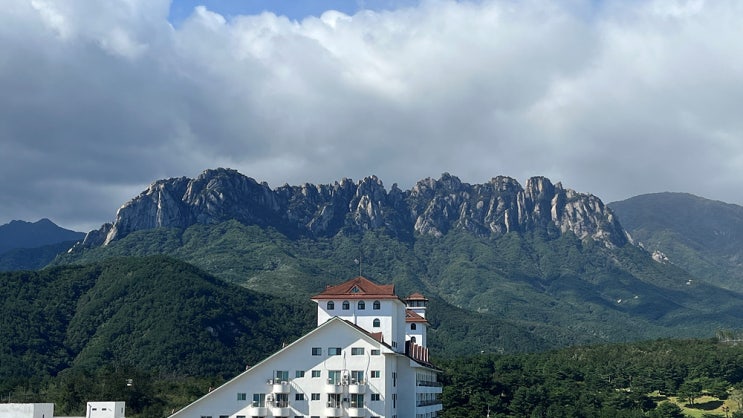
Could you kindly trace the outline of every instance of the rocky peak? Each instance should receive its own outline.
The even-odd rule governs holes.
[[[260,183],[231,169],[204,170],[196,179],[178,178],[157,181],[141,194],[120,208],[113,225],[90,234],[86,241],[91,245],[99,245],[103,233],[105,245],[136,230],[163,227],[185,228],[196,223],[208,224],[234,219],[246,224],[271,226],[291,235],[331,236],[346,228],[361,230],[384,228],[392,234],[409,237],[415,233],[440,237],[452,230],[465,230],[480,236],[493,236],[547,228],[564,233],[570,232],[582,239],[600,240],[609,246],[624,245],[627,241],[625,233],[608,208],[596,197],[566,189],[544,177],[529,178],[524,188],[514,179],[500,175],[483,184],[469,184],[448,173],[443,173],[438,180],[427,178],[418,182],[408,191],[401,190],[395,183],[388,193],[379,177],[368,176],[356,183],[346,178],[332,184],[291,186],[287,185],[271,190],[266,183]]]

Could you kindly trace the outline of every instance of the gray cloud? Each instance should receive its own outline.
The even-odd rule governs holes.
[[[335,12],[295,21],[268,13],[227,18],[200,7],[176,28],[168,23],[168,0],[118,0],[104,5],[84,0],[10,0],[0,13],[0,194],[0,223],[49,217],[64,226],[87,230],[112,219],[118,207],[158,178],[196,175],[203,169],[226,165],[273,186],[377,175],[386,183],[409,187],[417,180],[447,171],[469,182],[483,182],[499,174],[523,179],[541,174],[579,191],[593,193],[609,201],[649,192],[672,190],[738,203],[743,153],[743,120],[736,114],[743,101],[743,32],[737,20],[743,8],[737,1],[590,2],[430,1],[392,11],[363,11],[351,16]]]

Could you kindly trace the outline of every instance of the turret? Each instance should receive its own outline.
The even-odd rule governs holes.
[[[419,293],[413,293],[405,299],[406,307],[406,341],[410,341],[415,344],[424,348],[427,347],[427,327],[430,325],[426,319],[426,311],[428,299]]]

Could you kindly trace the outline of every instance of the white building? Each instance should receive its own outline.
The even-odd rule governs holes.
[[[250,418],[254,417],[327,418],[339,417],[436,418],[442,408],[440,397],[442,389],[437,377],[440,371],[429,362],[426,345],[426,331],[428,323],[425,319],[426,299],[417,293],[406,300],[412,305],[409,309],[405,302],[395,295],[393,285],[378,285],[361,276],[339,285],[330,287],[312,298],[318,305],[318,327],[246,371],[174,414],[171,418]]]
[[[86,418],[125,418],[125,402],[121,401],[99,401],[95,402],[87,402]]]
[[[0,404],[0,418],[53,418],[54,414],[54,403],[8,403],[6,404]]]

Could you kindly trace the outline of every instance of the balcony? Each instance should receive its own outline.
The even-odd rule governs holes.
[[[284,403],[283,405],[279,404],[277,404],[271,407],[271,411],[273,416],[278,417],[285,417],[289,416],[292,412],[291,413],[291,408],[289,408],[288,404]]]
[[[366,412],[364,408],[362,407],[356,407],[352,404],[348,409],[347,407],[347,412],[350,417],[364,417],[366,416]]]
[[[432,387],[441,387],[444,385],[440,382],[434,381],[417,381],[416,384],[417,386]]]
[[[334,383],[329,379],[326,384],[325,387],[325,392],[329,394],[338,394],[343,392],[343,387],[339,384],[341,383]]]
[[[335,417],[341,416],[343,413],[340,403],[334,402],[328,402],[325,411],[325,415]]]
[[[365,392],[366,386],[365,382],[358,382],[352,381],[350,385],[349,386],[349,394],[364,394]]]
[[[266,416],[268,412],[268,408],[260,406],[253,405],[248,408],[248,415],[253,416]]]
[[[282,381],[273,379],[269,379],[266,383],[272,386],[272,392],[275,394],[287,394],[290,392],[291,386],[288,381]]]

